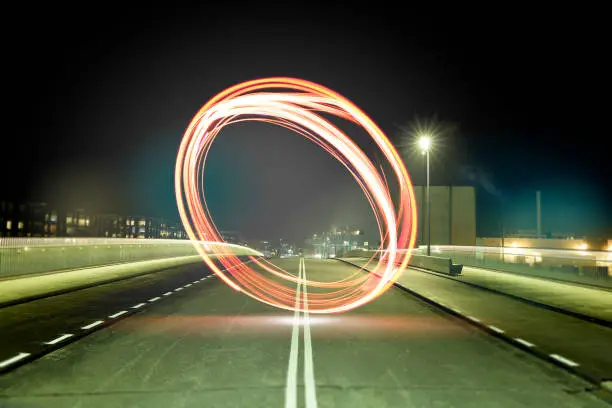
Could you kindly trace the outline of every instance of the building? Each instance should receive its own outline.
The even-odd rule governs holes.
[[[126,232],[126,227],[124,217],[116,214],[99,214],[94,217],[93,234],[94,236],[99,237],[116,238],[125,237]]]
[[[188,239],[187,234],[180,221],[169,221],[163,218],[157,217],[133,216],[127,216],[125,220],[124,236],[127,238],[154,239]]]
[[[339,256],[351,250],[360,249],[369,249],[373,243],[363,240],[364,231],[356,227],[350,228],[349,227],[339,228],[334,227],[329,231],[314,234],[306,240],[306,244],[312,251],[314,256],[318,258],[331,258]]]
[[[431,230],[431,245],[465,245],[472,246],[476,244],[476,196],[474,187],[468,186],[430,186]],[[418,226],[417,239],[416,245],[428,245],[428,229],[426,201],[427,188],[423,186],[413,186],[417,203]]]
[[[63,223],[59,222],[58,227],[60,231],[58,235],[62,236],[81,237],[89,237],[94,236],[94,231],[92,223],[92,216],[83,209],[75,209],[75,210],[66,212],[65,217],[63,217]]]
[[[56,236],[58,233],[57,225],[58,221],[57,211],[50,208],[46,203],[38,202],[30,202],[18,204],[7,201],[0,201],[0,236],[7,237],[45,237]]]

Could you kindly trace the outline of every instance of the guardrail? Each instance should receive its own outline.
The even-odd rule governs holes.
[[[535,277],[590,285],[608,288],[612,288],[612,253],[603,251],[558,250],[554,249],[483,247],[469,246],[463,247],[459,246],[433,245],[430,250],[433,256],[451,260],[462,265],[518,274]],[[412,257],[424,256],[426,249],[425,245],[412,250]],[[353,256],[372,256],[375,251],[352,251]]]
[[[0,278],[11,277],[114,264],[139,261],[197,255],[194,245],[202,245],[206,251],[212,254],[225,254],[261,256],[260,253],[250,248],[232,244],[213,242],[199,242],[187,240],[141,239],[72,238],[0,238]]]

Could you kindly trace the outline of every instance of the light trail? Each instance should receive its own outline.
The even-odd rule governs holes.
[[[336,313],[351,310],[375,299],[392,285],[402,268],[408,264],[411,251],[398,251],[398,248],[413,248],[416,237],[416,206],[414,192],[405,166],[395,148],[382,131],[368,116],[349,100],[328,88],[312,82],[293,78],[277,77],[248,81],[229,88],[212,98],[198,111],[185,131],[178,153],[175,171],[175,193],[182,222],[190,239],[194,241],[224,242],[212,219],[204,195],[205,163],[213,141],[225,126],[242,121],[256,121],[274,124],[298,133],[319,146],[340,162],[349,172],[361,188],[371,206],[377,222],[383,256],[373,274],[355,274],[338,282],[321,282],[311,281],[264,262],[254,262],[270,276],[257,272],[233,254],[219,255],[217,259],[226,271],[214,263],[211,252],[201,245],[194,245],[204,262],[229,286],[264,303],[288,310],[304,310],[304,304],[295,304],[296,284],[328,289],[329,291],[309,293],[309,313]],[[383,173],[349,137],[321,115],[331,115],[355,123],[367,133],[389,163],[399,190],[399,200],[394,204],[387,183],[388,179]]]

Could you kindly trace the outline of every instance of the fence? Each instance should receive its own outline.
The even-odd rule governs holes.
[[[138,239],[74,238],[0,238],[0,278],[31,274],[42,273],[137,261],[193,255],[197,254],[193,241],[188,240]],[[232,244],[201,242],[195,244],[203,246],[206,251],[212,254],[261,255],[256,250]]]

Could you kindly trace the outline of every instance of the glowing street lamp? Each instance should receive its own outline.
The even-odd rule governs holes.
[[[419,147],[424,155],[426,155],[426,182],[427,190],[426,188],[427,214],[427,255],[430,256],[431,254],[431,228],[430,205],[430,185],[429,154],[430,148],[431,150],[432,140],[430,136],[426,134],[424,134],[419,137],[418,142]]]

